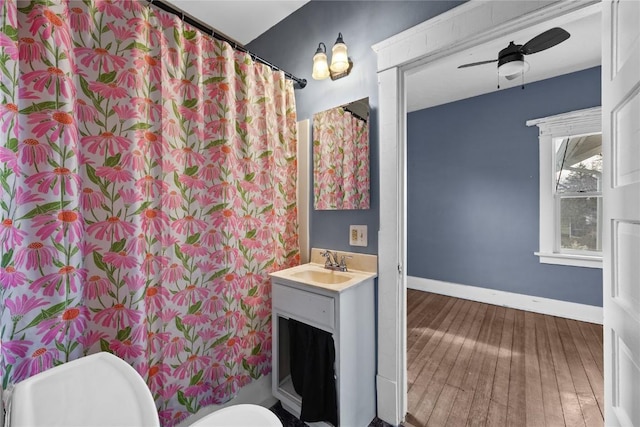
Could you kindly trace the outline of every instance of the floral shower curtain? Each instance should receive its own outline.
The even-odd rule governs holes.
[[[0,0],[0,71],[0,374],[3,388],[56,365],[100,350],[112,352],[132,364],[146,380],[155,398],[163,425],[175,424],[204,405],[227,401],[246,383],[271,371],[270,284],[266,272],[298,264],[295,186],[296,118],[292,82],[246,55],[189,27],[176,17],[135,0],[48,0],[30,1]]]
[[[369,170],[369,134],[367,122],[341,107],[338,107],[315,114],[313,120],[314,195],[314,208],[321,210],[344,209],[369,209],[370,205],[369,190],[370,175]]]

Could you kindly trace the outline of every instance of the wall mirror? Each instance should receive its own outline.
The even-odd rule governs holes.
[[[368,97],[314,114],[313,119],[313,147],[314,209],[319,210],[336,210],[369,209],[370,205],[370,197],[369,114],[369,106]]]

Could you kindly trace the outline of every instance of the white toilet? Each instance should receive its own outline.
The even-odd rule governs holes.
[[[34,427],[55,426],[64,427],[81,426],[85,427],[142,426],[156,427],[160,425],[156,407],[151,393],[141,376],[125,361],[107,352],[103,352],[81,358],[50,369],[23,381],[15,385],[6,409],[5,427]],[[203,427],[225,426],[262,427],[282,427],[280,420],[269,410],[260,406],[243,404],[227,407],[212,413],[196,421],[192,426]]]

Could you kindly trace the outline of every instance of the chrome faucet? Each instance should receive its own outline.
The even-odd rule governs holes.
[[[329,251],[328,249],[323,252],[321,252],[321,256],[325,258],[324,268],[336,271],[340,271],[347,272],[346,258],[352,258],[343,255],[338,263],[338,253]]]

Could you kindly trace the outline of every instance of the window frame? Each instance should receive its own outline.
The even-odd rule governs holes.
[[[539,167],[540,171],[539,178],[539,207],[540,211],[539,220],[539,251],[533,253],[539,257],[540,263],[596,268],[602,268],[602,254],[596,255],[574,252],[570,250],[560,250],[560,210],[558,201],[562,199],[557,196],[554,188],[555,178],[555,148],[554,139],[559,138],[598,133],[602,132],[601,106],[590,108],[527,121],[526,126],[537,126],[539,130]],[[600,191],[599,215],[601,215],[602,200]]]

